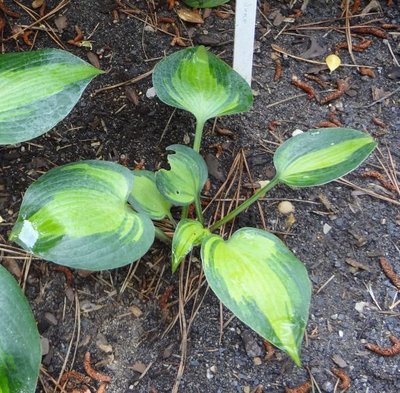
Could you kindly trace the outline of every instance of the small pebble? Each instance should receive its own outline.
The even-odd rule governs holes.
[[[156,92],[154,87],[149,88],[146,92],[146,97],[150,99],[154,98],[155,96],[156,98]]]
[[[253,364],[256,366],[258,366],[262,364],[262,359],[259,357],[254,357],[253,360]]]
[[[45,337],[41,337],[41,346],[42,356],[48,355],[50,348],[49,340]]]
[[[147,32],[156,32],[156,29],[155,29],[151,26],[147,24],[144,26],[144,30]]]
[[[325,235],[329,233],[332,228],[330,225],[325,223],[323,226],[323,232]]]
[[[327,381],[323,383],[322,387],[325,392],[330,393],[334,391],[334,385],[329,381]]]

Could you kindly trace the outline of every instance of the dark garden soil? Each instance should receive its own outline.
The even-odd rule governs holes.
[[[89,49],[66,44],[77,35],[74,27],[78,25],[93,44],[92,52],[107,72],[93,81],[71,114],[52,131],[29,142],[0,148],[0,210],[3,241],[2,262],[23,281],[43,339],[45,353],[38,392],[53,392],[61,372],[66,369],[84,373],[83,358],[90,351],[93,367],[112,378],[106,392],[170,393],[180,377],[179,392],[189,393],[282,392],[311,380],[315,392],[341,392],[342,388],[331,368],[342,370],[351,380],[348,392],[391,393],[400,391],[400,356],[384,357],[367,349],[367,342],[391,347],[390,335],[400,338],[400,307],[398,290],[382,271],[379,261],[383,256],[400,275],[400,231],[399,186],[395,181],[400,165],[400,73],[394,58],[400,59],[400,3],[381,0],[366,18],[351,18],[352,26],[367,24],[378,28],[354,35],[353,44],[372,42],[364,51],[353,50],[356,63],[373,67],[371,76],[361,74],[357,68],[344,66],[331,73],[323,67],[272,50],[273,43],[291,55],[321,61],[346,39],[340,1],[312,0],[301,16],[296,12],[303,4],[298,0],[292,9],[286,2],[261,1],[256,34],[253,87],[255,98],[254,106],[250,113],[222,118],[207,124],[202,149],[210,170],[211,189],[204,194],[205,205],[226,180],[232,168],[237,170],[233,189],[211,205],[209,212],[226,212],[239,186],[243,197],[252,193],[251,182],[270,179],[273,174],[272,151],[297,128],[306,130],[328,121],[366,131],[375,137],[380,147],[363,166],[345,178],[348,184],[337,182],[318,188],[295,190],[280,186],[257,206],[251,208],[236,221],[236,227],[255,225],[275,231],[307,266],[313,285],[311,312],[302,351],[303,367],[299,368],[282,352],[269,353],[260,338],[223,308],[204,282],[196,252],[178,275],[171,275],[168,250],[158,241],[143,259],[129,267],[97,273],[72,272],[72,281],[52,264],[16,253],[6,239],[18,212],[23,193],[32,182],[49,169],[75,160],[100,159],[116,161],[131,168],[142,167],[152,170],[165,163],[165,148],[172,143],[189,143],[193,140],[194,120],[189,114],[166,106],[151,96],[151,77],[144,77],[137,82],[97,93],[98,89],[135,78],[151,70],[160,58],[180,48],[171,44],[176,30],[167,18],[173,18],[185,44],[204,44],[230,64],[233,50],[233,5],[221,7],[209,13],[202,25],[183,23],[164,1],[71,0],[56,16],[65,15],[68,25],[56,31],[54,16],[46,20],[69,51],[87,60]],[[66,387],[68,393],[85,386],[94,393],[101,383],[92,380],[84,382],[71,378]],[[14,1],[3,1],[22,15],[20,19],[7,19],[12,24],[28,25],[33,21]],[[337,79],[346,80],[347,90],[331,102],[322,104],[324,98],[337,88]],[[293,75],[313,87],[317,97],[310,98],[291,82]],[[5,52],[30,49],[20,37],[18,41],[3,41]],[[276,206],[283,200],[290,200],[296,209],[292,216],[282,216]],[[57,45],[41,30],[37,35],[34,49]],[[343,63],[353,64],[347,49],[338,50]],[[277,61],[282,65],[282,77],[274,82]],[[328,20],[305,31],[301,25]],[[30,263],[29,273],[25,281],[20,271]],[[305,78],[307,74],[317,77],[321,85]],[[47,11],[58,5],[58,1],[48,1]],[[186,301],[183,319],[178,302]],[[5,38],[12,34],[7,24],[3,34]],[[361,9],[374,2],[361,1]],[[179,289],[179,275],[183,278]]]

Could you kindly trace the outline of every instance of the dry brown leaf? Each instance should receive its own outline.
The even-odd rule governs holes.
[[[56,26],[58,31],[60,34],[63,33],[64,29],[66,29],[68,25],[68,21],[66,16],[65,15],[61,15],[56,18],[55,18],[54,22]]]
[[[94,52],[90,51],[88,52],[87,53],[87,57],[90,63],[95,67],[99,69],[101,68],[99,59],[97,55]]]
[[[361,12],[361,17],[364,17],[372,11],[376,11],[378,12],[382,11],[381,7],[378,1],[374,0],[372,0]]]
[[[302,57],[309,59],[320,57],[324,55],[326,53],[327,49],[319,44],[316,38],[312,37],[310,37],[310,44],[307,50],[303,53],[302,52]]]
[[[3,257],[3,261],[2,262],[4,267],[19,280],[22,276],[22,271],[18,263],[15,259],[7,257]]]
[[[181,8],[176,11],[176,12],[179,18],[184,21],[186,22],[198,24],[202,24],[205,22],[204,21],[200,14],[196,11],[185,8]]]

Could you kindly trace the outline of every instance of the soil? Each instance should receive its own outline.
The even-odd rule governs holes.
[[[274,82],[275,66],[271,44],[277,45],[291,54],[305,57],[313,39],[318,61],[333,52],[337,43],[345,40],[343,18],[339,2],[311,1],[301,16],[293,17],[294,9],[284,2],[271,1],[259,3],[265,15],[258,13],[253,83],[255,97],[254,108],[247,114],[218,118],[217,127],[231,131],[232,136],[216,132],[212,121],[207,124],[202,149],[210,167],[211,197],[225,180],[237,153],[245,157],[253,180],[267,180],[273,175],[272,151],[296,129],[306,130],[316,126],[334,111],[342,125],[362,130],[374,136],[380,147],[362,167],[345,177],[353,186],[338,182],[316,188],[295,190],[280,186],[272,191],[266,200],[241,215],[235,226],[262,226],[262,216],[270,230],[275,231],[307,266],[314,288],[306,337],[302,349],[303,367],[297,367],[281,351],[269,356],[261,339],[222,307],[203,281],[196,252],[180,275],[171,275],[168,251],[160,242],[139,262],[124,268],[92,274],[74,271],[72,284],[53,264],[33,258],[26,283],[26,293],[33,309],[44,344],[48,344],[37,392],[52,392],[63,367],[84,373],[83,358],[90,351],[93,367],[113,378],[106,392],[170,392],[176,385],[182,350],[187,352],[178,391],[187,393],[282,392],[312,379],[315,392],[339,392],[338,379],[330,372],[333,367],[340,368],[352,379],[348,392],[393,393],[400,390],[400,357],[383,357],[366,349],[366,342],[390,347],[389,334],[400,338],[398,290],[380,269],[379,259],[384,256],[400,274],[400,225],[399,192],[364,174],[368,170],[379,171],[388,181],[386,171],[400,164],[400,117],[399,92],[379,102],[373,102],[398,88],[399,73],[388,46],[399,60],[400,54],[399,25],[387,29],[387,41],[372,34],[361,36],[372,41],[371,47],[353,54],[357,63],[373,67],[374,77],[362,76],[356,67],[341,67],[332,73],[315,65],[287,56],[281,56],[282,77]],[[159,59],[180,48],[171,46],[172,36],[154,28],[154,16],[174,18],[186,43],[203,43],[229,63],[232,59],[233,5],[217,8],[229,14],[210,13],[203,25],[184,23],[162,2],[122,1],[128,8],[138,10],[130,17],[119,11],[116,21],[116,2],[109,0],[72,1],[60,12],[68,19],[68,26],[58,35],[69,51],[85,59],[89,50],[65,44],[75,35],[74,25],[78,25],[91,40],[101,66],[107,72],[93,81],[69,116],[50,132],[29,142],[0,148],[1,181],[0,208],[2,234],[5,240],[15,220],[24,190],[40,175],[55,166],[82,159],[102,159],[116,161],[133,168],[140,163],[152,171],[165,162],[165,148],[171,143],[187,143],[193,139],[194,121],[190,114],[166,106],[146,93],[151,86],[151,78],[144,78],[136,83],[95,94],[97,89],[134,78],[152,69]],[[308,83],[323,97],[336,88],[336,79],[346,79],[349,88],[345,94],[326,105],[302,95],[303,91],[291,83],[292,75]],[[378,13],[350,20],[353,25],[373,20],[372,26],[400,22],[399,2],[395,0],[392,6],[381,0]],[[296,209],[291,221],[278,213],[277,204],[282,200],[290,200]],[[39,32],[34,48],[56,47],[46,34]],[[321,30],[300,30],[299,25],[330,19]],[[11,244],[4,240],[2,262],[10,267]],[[28,50],[21,40],[18,44],[8,41],[3,44],[6,51]],[[179,315],[179,293],[185,296],[186,329]],[[5,1],[24,16],[12,23],[28,24],[32,21],[15,3]],[[308,72],[324,80],[326,88],[304,78]],[[352,64],[348,51],[342,48],[339,53],[343,63]],[[68,393],[83,385],[71,378],[67,388]],[[29,259],[22,253],[16,264],[26,267]],[[87,384],[93,393],[100,384],[92,380]],[[242,187],[242,196],[250,195],[251,190]],[[244,183],[251,182],[250,176],[243,174]],[[59,3],[48,1],[48,10]],[[278,13],[293,20],[281,21]],[[303,3],[294,1],[298,10]],[[11,33],[6,26],[5,37]],[[48,21],[54,28],[54,18]]]

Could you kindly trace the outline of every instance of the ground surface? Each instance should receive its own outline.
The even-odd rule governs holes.
[[[181,359],[181,342],[187,350],[186,362],[178,391],[187,393],[280,392],[314,378],[315,391],[329,392],[340,391],[331,367],[341,368],[352,378],[349,392],[392,393],[400,390],[399,357],[383,357],[367,350],[364,345],[370,342],[390,347],[389,334],[400,338],[399,305],[396,288],[383,273],[378,262],[383,255],[400,274],[400,218],[398,189],[391,190],[374,178],[361,176],[368,170],[378,171],[388,180],[380,161],[387,170],[392,170],[388,152],[398,169],[400,162],[400,118],[399,93],[372,105],[374,101],[398,88],[399,73],[389,49],[382,38],[372,35],[362,35],[373,44],[362,52],[354,52],[356,63],[374,67],[374,77],[362,76],[355,67],[342,67],[331,74],[313,64],[282,55],[282,77],[274,82],[275,64],[270,44],[275,44],[291,54],[310,57],[309,45],[314,39],[315,60],[322,60],[345,38],[341,16],[340,2],[310,1],[303,15],[288,21],[278,20],[296,13],[286,5],[277,1],[262,2],[257,27],[253,85],[255,100],[253,109],[247,114],[218,119],[217,127],[233,132],[232,136],[213,128],[212,121],[207,125],[202,151],[210,167],[211,197],[225,180],[234,159],[242,148],[254,180],[264,180],[273,176],[272,151],[297,128],[308,129],[327,119],[334,108],[341,124],[368,132],[376,138],[380,148],[363,167],[345,178],[365,191],[340,183],[312,189],[294,190],[278,186],[261,205],[262,215],[256,206],[236,221],[236,226],[261,225],[263,214],[268,228],[279,233],[288,245],[307,266],[314,288],[309,322],[302,352],[303,368],[298,368],[281,352],[267,357],[262,340],[223,308],[222,317],[219,302],[203,282],[195,253],[184,273],[192,284],[186,287],[186,330],[177,319],[179,292],[178,275],[170,275],[168,251],[157,243],[148,255],[131,267],[88,275],[73,271],[73,284],[67,285],[64,274],[55,270],[55,265],[36,260],[31,262],[26,290],[47,348],[38,392],[52,392],[65,360],[67,367],[83,373],[83,355],[89,350],[96,368],[113,378],[107,392],[170,392],[174,387]],[[180,22],[174,11],[168,11],[165,3],[135,1],[125,2],[127,9],[135,10],[130,17],[117,10],[115,1],[72,1],[58,13],[66,16],[68,24],[58,35],[72,53],[86,59],[88,49],[66,45],[75,35],[74,25],[78,25],[93,42],[93,52],[99,55],[101,68],[109,72],[93,81],[71,114],[51,132],[28,143],[0,148],[2,234],[5,239],[16,217],[23,193],[33,180],[52,167],[80,159],[105,159],[118,161],[132,168],[143,160],[146,169],[156,169],[165,158],[165,147],[172,143],[186,143],[193,138],[194,120],[186,113],[174,110],[145,95],[152,83],[149,77],[137,83],[94,95],[99,88],[128,80],[149,71],[161,57],[177,49],[170,46],[172,36],[154,28],[154,16],[174,18],[182,36],[210,46],[211,50],[231,63],[233,19],[231,6],[220,8],[225,14],[211,12],[202,26]],[[292,74],[311,84],[321,99],[336,88],[336,79],[346,79],[349,86],[347,93],[326,105],[302,95],[303,91],[291,84]],[[391,8],[381,1],[382,11],[350,22],[355,25],[374,20],[373,26],[400,22],[399,4],[396,0]],[[4,244],[2,262],[17,273],[26,260],[23,255],[12,261],[10,245]],[[290,199],[296,209],[291,223],[277,212],[277,202]],[[394,26],[387,30],[387,39],[398,60],[400,56],[399,29]],[[300,25],[330,19],[321,30],[296,30]],[[6,1],[22,18],[10,22],[28,24],[32,21],[15,3]],[[41,31],[36,38],[35,48],[56,45]],[[304,73],[313,73],[326,82],[326,88],[305,79]],[[338,52],[344,63],[353,63],[347,50],[343,48]],[[6,51],[16,50],[15,43],[7,41],[3,46]],[[71,379],[67,391],[79,386],[79,382]],[[92,381],[88,385],[94,393],[99,383]],[[48,1],[49,9],[57,5],[57,1]],[[21,50],[29,49],[20,39]],[[11,34],[7,26],[3,36]],[[54,18],[47,21],[54,28]],[[251,191],[243,188],[242,196]],[[251,182],[245,174],[243,182]]]

